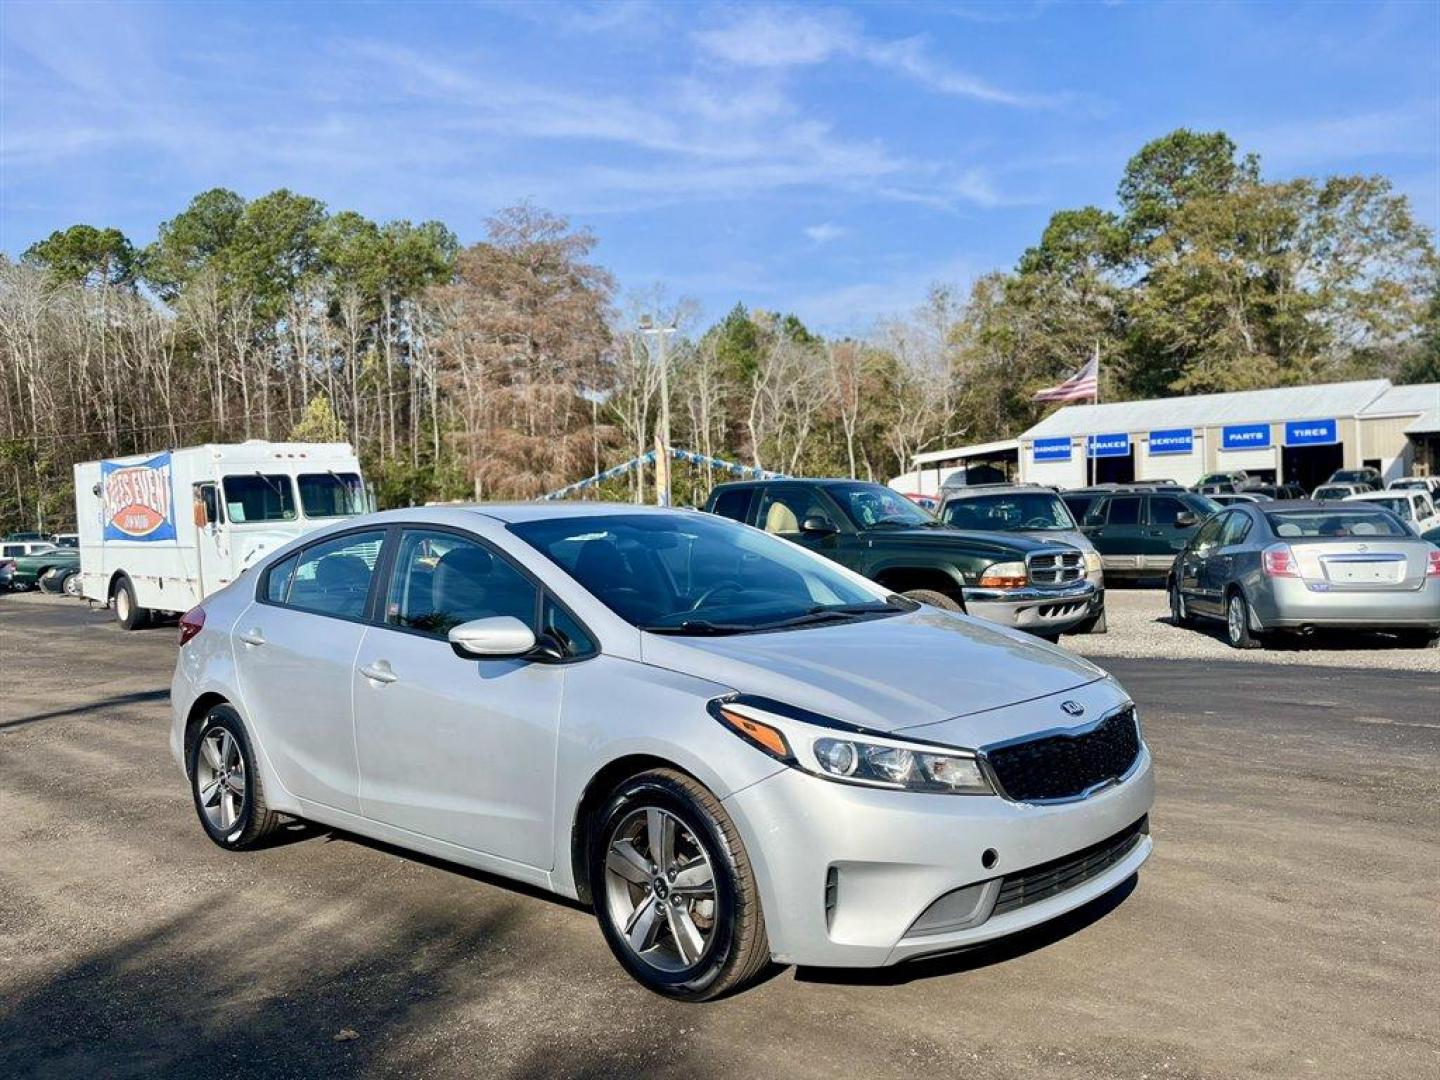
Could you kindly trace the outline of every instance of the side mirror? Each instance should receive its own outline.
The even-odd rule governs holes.
[[[813,515],[804,519],[800,530],[805,534],[826,535],[837,533],[838,529],[830,519],[822,515]]]
[[[529,653],[536,648],[536,638],[529,626],[513,616],[494,616],[473,620],[454,626],[446,637],[459,654],[479,659],[519,658]]]
[[[193,520],[195,525],[200,528],[207,526],[210,522],[205,502],[201,499],[197,499],[193,504]]]
[[[1175,526],[1181,528],[1188,528],[1199,524],[1199,518],[1195,513],[1187,511],[1183,511],[1176,514],[1174,521]]]

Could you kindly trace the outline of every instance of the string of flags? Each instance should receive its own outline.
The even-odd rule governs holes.
[[[656,451],[650,450],[629,460],[541,497],[541,501],[551,501],[565,498],[606,481],[626,474],[636,469],[654,465],[656,461]],[[671,447],[668,454],[674,459],[697,466],[707,466],[746,478],[761,479],[772,479],[785,478],[783,474],[704,455],[696,452]]]

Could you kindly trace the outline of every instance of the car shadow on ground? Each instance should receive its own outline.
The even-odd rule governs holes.
[[[890,967],[856,969],[796,968],[796,981],[831,984],[866,986],[893,986],[920,980],[970,972],[1006,962],[1048,947],[1087,928],[1114,911],[1130,897],[1138,883],[1138,873],[1133,875],[1105,894],[1072,911],[1031,929],[952,953],[905,962]]]
[[[124,694],[87,703],[82,705],[23,716],[13,719],[0,721],[0,730],[10,729],[48,720],[79,716],[163,700],[168,700],[171,691],[167,688]]]
[[[1301,653],[1314,651],[1363,652],[1407,650],[1420,648],[1386,633],[1339,629],[1317,629],[1307,634],[1273,632],[1258,636],[1261,649],[1277,652],[1290,652]],[[1197,618],[1192,626],[1177,627],[1169,614],[1155,617],[1155,624],[1203,635],[1229,648],[1224,621],[1217,618]]]

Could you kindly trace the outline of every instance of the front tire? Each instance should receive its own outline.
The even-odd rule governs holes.
[[[1249,606],[1243,593],[1236,589],[1228,595],[1226,607],[1226,634],[1228,643],[1235,649],[1251,649],[1260,647],[1260,643],[1252,634],[1250,628],[1250,615]]]
[[[144,628],[149,623],[150,613],[148,609],[139,606],[136,600],[133,585],[128,577],[122,576],[116,583],[112,590],[111,601],[116,617],[122,628],[128,631]]]
[[[66,597],[79,598],[82,594],[82,581],[78,571],[72,571],[64,577],[61,586],[61,591]]]
[[[923,604],[929,604],[947,610],[960,612],[964,611],[963,605],[951,597],[934,590],[924,589],[907,590],[901,594],[907,598]]]
[[[769,963],[770,953],[754,872],[738,831],[720,802],[698,781],[673,769],[656,769],[621,783],[596,820],[589,851],[590,886],[597,917],[608,945],[623,967],[640,983],[658,994],[686,1001],[707,1001],[745,985]]]
[[[61,593],[63,587],[62,572],[59,568],[52,567],[45,570],[38,578],[38,586],[40,591],[52,595],[57,595]]]
[[[258,846],[281,826],[281,816],[268,808],[247,732],[237,711],[227,703],[212,708],[202,721],[190,747],[187,761],[195,807],[203,828],[212,841],[226,850],[237,851]]]

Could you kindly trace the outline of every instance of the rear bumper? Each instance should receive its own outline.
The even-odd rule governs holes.
[[[1103,610],[1104,593],[1088,580],[1082,580],[1071,585],[1054,588],[988,589],[968,588],[963,591],[967,613],[999,624],[1035,633],[1052,634],[1063,633]]]
[[[1314,591],[1301,579],[1271,579],[1268,589],[1258,590],[1251,600],[1252,610],[1262,629],[1291,629],[1309,626],[1320,627],[1395,628],[1440,630],[1440,578],[1431,578],[1419,589],[1398,590]]]

